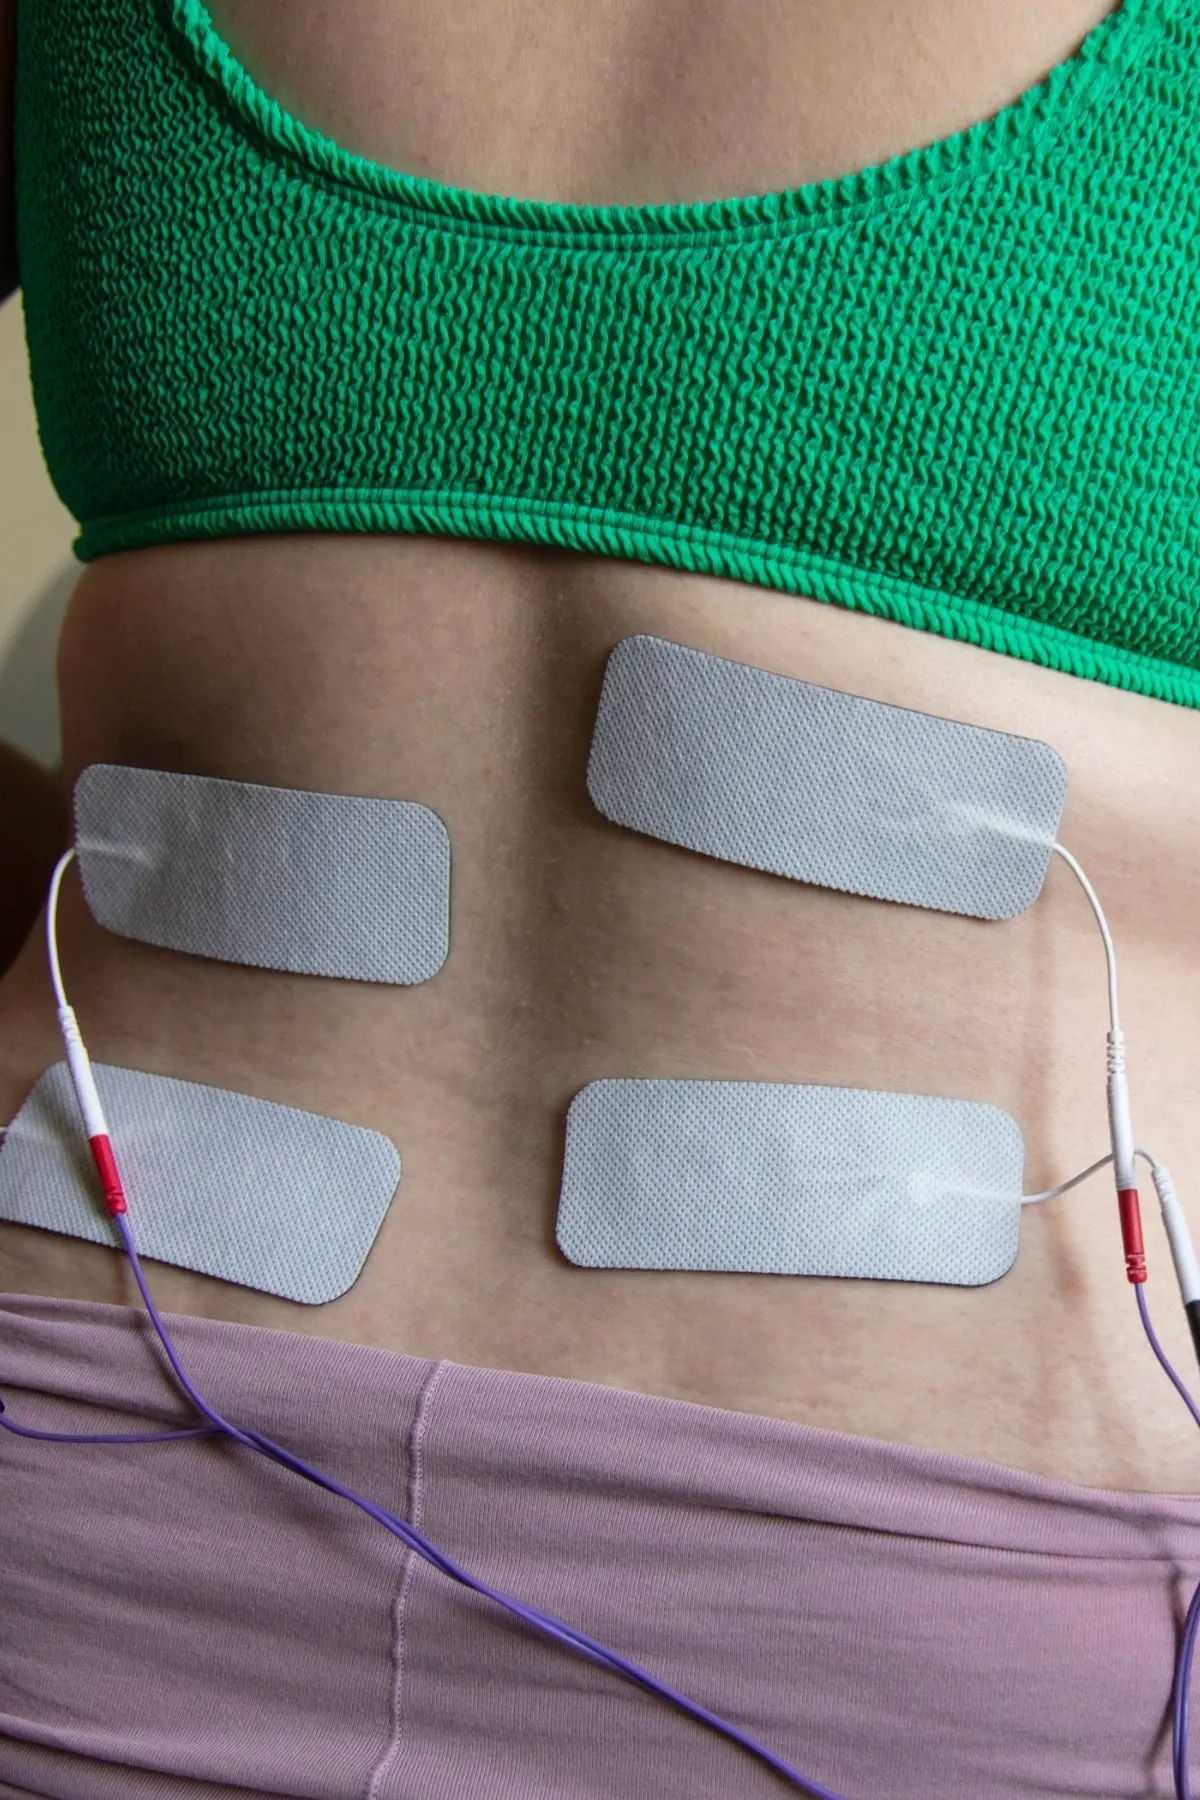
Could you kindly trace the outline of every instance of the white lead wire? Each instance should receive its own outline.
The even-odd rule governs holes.
[[[1021,1205],[1037,1203],[1054,1198],[1069,1191],[1089,1178],[1111,1163],[1113,1159],[1111,1151],[1091,1165],[1064,1182],[1044,1191],[1022,1196]]]
[[[1078,861],[1062,844],[1054,842],[1053,849],[1070,867],[1083,889],[1093,911],[1103,939],[1107,970],[1110,1028],[1115,1037],[1120,1034],[1116,961],[1115,948],[1104,910],[1091,883]]]
[[[1056,841],[1052,848],[1071,868],[1089,901],[1103,940],[1107,968],[1110,1023],[1107,1045],[1107,1098],[1116,1187],[1119,1195],[1136,1194],[1135,1147],[1125,1060],[1124,1034],[1120,1029],[1115,948],[1104,910],[1093,887],[1076,858]],[[1125,1242],[1127,1269],[1132,1281],[1144,1277],[1144,1263],[1137,1245],[1136,1200],[1131,1218],[1122,1211],[1122,1232]],[[1140,1265],[1141,1277],[1136,1272]]]
[[[73,1085],[89,1140],[110,1138],[110,1130],[75,1014],[66,997],[57,944],[57,919],[59,895],[62,879],[75,854],[74,849],[68,849],[58,860],[50,882],[46,913],[46,939],[50,976],[56,1000],[58,1019]]]
[[[48,892],[46,918],[46,938],[50,975],[57,1006],[60,1013],[69,1009],[62,976],[57,943],[57,913],[60,887],[65,871],[75,857],[75,851],[71,847],[60,857],[53,872]]]

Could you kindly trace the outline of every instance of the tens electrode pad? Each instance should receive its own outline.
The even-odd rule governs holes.
[[[1066,767],[1051,746],[831,690],[646,636],[620,641],[607,664],[588,768],[588,789],[599,811],[620,825],[730,863],[845,892],[983,919],[1009,918],[1032,904],[1044,881],[1066,795]],[[994,1107],[953,1099],[822,1086],[720,1081],[630,1079],[595,1082],[576,1097],[569,1111],[557,1234],[564,1256],[584,1266],[753,1272],[979,1285],[1004,1275],[1017,1253],[1024,1157],[1017,1123]]]
[[[616,1079],[596,1081],[578,1093],[569,1110],[556,1239],[569,1262],[588,1267],[766,1273],[980,1285],[1006,1274],[1017,1255],[1024,1153],[1020,1130],[1011,1116],[989,1105],[919,1095],[772,1083]]]
[[[726,861],[842,891],[985,919],[1012,917],[1033,903],[1044,880],[1067,791],[1066,768],[1056,751],[1041,742],[895,707],[720,658],[647,635],[621,640],[609,657],[588,766],[588,790],[599,811],[617,824]]]
[[[238,964],[379,983],[412,984],[427,981],[441,968],[449,949],[450,845],[444,824],[430,808],[409,801],[336,795],[98,763],[83,770],[75,789],[76,849],[85,897],[96,921],[117,934],[154,945]]]
[[[376,1132],[295,1108],[216,1088],[96,1063],[92,1067],[137,1222],[138,1243],[149,1257],[310,1305],[335,1299],[354,1284],[391,1202],[401,1175],[399,1154],[389,1139]],[[103,1209],[67,1066],[61,1062],[43,1073],[7,1131],[0,1152],[0,1218],[119,1248],[112,1224]]]

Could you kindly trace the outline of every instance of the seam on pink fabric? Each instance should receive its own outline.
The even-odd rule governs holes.
[[[365,1800],[379,1800],[380,1784],[399,1751],[403,1718],[403,1685],[406,1662],[407,1603],[418,1559],[415,1550],[406,1550],[393,1604],[392,1665],[393,1670],[390,1726],[388,1743],[373,1770],[365,1794]],[[436,1363],[420,1392],[409,1437],[409,1472],[406,1514],[407,1521],[418,1529],[422,1529],[422,1508],[424,1492],[422,1455],[425,1433],[434,1395],[450,1365],[446,1360]]]

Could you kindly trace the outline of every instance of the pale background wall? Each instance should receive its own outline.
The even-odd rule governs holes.
[[[54,675],[54,653],[61,616],[79,569],[70,552],[75,525],[51,487],[36,434],[19,297],[0,304],[0,736],[50,767],[58,758],[58,725]]]

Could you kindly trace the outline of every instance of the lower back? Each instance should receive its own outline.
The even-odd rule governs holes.
[[[1114,1200],[1104,1179],[1023,1214],[1017,1264],[985,1289],[807,1278],[585,1270],[566,1264],[553,1239],[565,1111],[577,1090],[601,1076],[705,1077],[895,1089],[990,1102],[1013,1113],[1025,1133],[1027,1190],[1060,1180],[1104,1151],[1104,962],[1093,922],[1067,871],[1054,867],[1035,907],[1008,923],[986,923],[846,896],[729,866],[617,829],[590,806],[584,772],[605,658],[618,639],[643,631],[856,694],[1050,741],[1066,759],[1072,784],[1061,835],[1099,888],[1118,942],[1138,1137],[1170,1164],[1185,1202],[1200,1178],[1200,1125],[1180,1075],[1195,1062],[1200,985],[1192,928],[1200,886],[1187,846],[1200,830],[1200,722],[1193,713],[834,608],[713,579],[574,555],[419,539],[295,537],[177,547],[103,559],[84,573],[63,633],[61,672],[66,779],[103,760],[292,787],[420,800],[444,818],[453,848],[451,955],[438,977],[418,988],[383,988],[223,965],[110,937],[69,887],[61,925],[65,975],[96,1057],[291,1103],[383,1131],[401,1148],[404,1179],[360,1279],[341,1300],[313,1309],[156,1265],[154,1291],[168,1310],[256,1322],[471,1364],[561,1375],[981,1457],[1087,1485],[1184,1491],[1195,1483],[1195,1456],[1179,1403],[1145,1345],[1122,1267]],[[111,1301],[132,1297],[117,1255],[36,1231],[2,1228],[3,1287]],[[0,1104],[12,1110],[59,1048],[37,937],[0,989]],[[1191,1355],[1160,1231],[1148,1223],[1152,1305],[1169,1352],[1185,1370]]]

